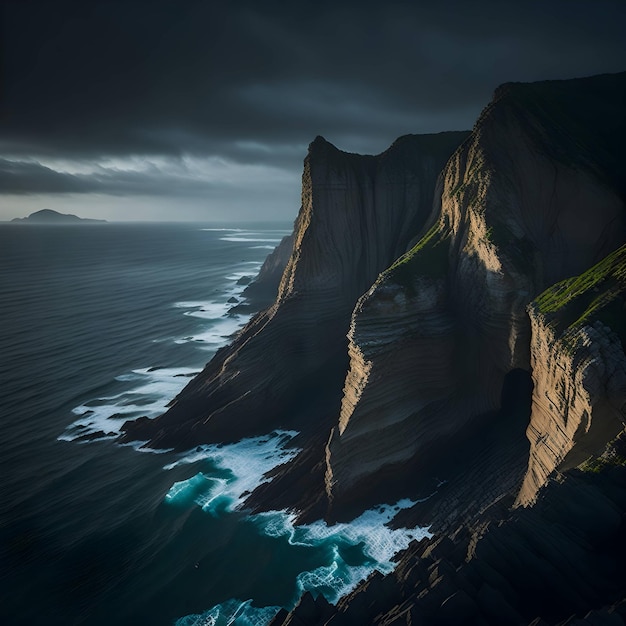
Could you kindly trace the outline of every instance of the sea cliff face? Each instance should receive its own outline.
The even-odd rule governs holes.
[[[445,453],[449,439],[477,416],[500,409],[505,379],[513,370],[531,371],[531,324],[525,308],[532,299],[555,282],[586,270],[626,240],[626,213],[620,180],[611,174],[612,161],[606,154],[613,142],[601,143],[611,124],[619,126],[619,119],[602,119],[601,112],[613,98],[615,112],[619,111],[619,83],[589,83],[584,103],[574,100],[570,85],[551,83],[536,85],[504,85],[479,119],[470,138],[454,154],[443,171],[443,186],[436,198],[436,221],[415,247],[386,270],[359,301],[353,313],[349,336],[350,369],[347,375],[340,417],[327,448],[326,488],[334,503],[360,497],[358,483],[366,485],[369,477],[388,465],[397,465],[395,475],[401,475],[401,463]],[[601,128],[595,140],[588,137],[592,129],[581,130],[581,106],[586,117],[596,110],[595,125]],[[577,151],[570,154],[568,145],[577,134],[580,139]],[[536,386],[550,384],[537,369]],[[416,471],[414,462],[407,471]]]
[[[626,331],[626,245],[580,276],[570,279],[549,289],[528,307],[532,330],[531,352],[534,386],[531,418],[527,433],[531,444],[528,468],[517,502],[524,505],[531,504],[555,470],[564,471],[602,454],[607,444],[623,430],[626,422],[626,356],[624,352]]]
[[[447,159],[467,133],[444,133],[437,135],[400,137],[389,150],[375,157],[343,153],[319,136],[311,145],[304,166],[302,185],[302,206],[294,228],[293,247],[272,306],[252,319],[230,346],[220,350],[205,370],[182,391],[166,414],[152,421],[142,420],[126,425],[126,439],[150,440],[150,446],[186,448],[208,441],[227,441],[267,432],[279,427],[308,431],[325,428],[338,410],[347,363],[346,334],[355,300],[372,284],[378,274],[407,249],[409,243],[431,214],[436,180]]]
[[[573,80],[501,86],[470,133],[402,137],[378,157],[345,154],[318,136],[304,163],[302,205],[291,242],[285,243],[268,264],[268,293],[277,289],[276,300],[249,323],[180,394],[163,417],[125,424],[125,440],[150,440],[151,446],[184,449],[200,443],[232,440],[282,427],[298,429],[301,452],[248,497],[248,507],[297,510],[300,520],[349,518],[373,504],[410,496],[419,502],[396,517],[393,523],[430,526],[435,537],[411,546],[398,560],[397,571],[386,577],[375,574],[335,606],[306,595],[292,612],[282,611],[273,624],[624,624],[626,619],[626,448],[624,430],[626,415],[626,158],[626,73]],[[275,268],[285,266],[277,288]],[[570,621],[574,612],[586,621]]]

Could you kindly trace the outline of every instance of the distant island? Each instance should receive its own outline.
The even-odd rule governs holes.
[[[63,214],[50,209],[44,209],[35,212],[24,218],[15,218],[11,221],[13,222],[29,224],[66,224],[89,223],[106,223],[106,220],[82,218],[72,214]]]

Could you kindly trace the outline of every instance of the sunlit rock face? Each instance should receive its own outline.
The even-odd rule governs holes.
[[[295,225],[292,251],[283,275],[275,302],[246,326],[231,345],[219,351],[202,373],[177,397],[166,414],[154,421],[140,421],[126,426],[126,439],[149,439],[152,446],[186,448],[202,442],[234,440],[284,427],[308,431],[325,427],[338,413],[343,382],[348,363],[346,335],[356,300],[393,261],[407,250],[410,242],[431,214],[437,178],[448,158],[468,133],[452,133],[401,137],[385,152],[375,157],[343,153],[319,136],[310,146],[302,179],[302,206]]]
[[[480,117],[470,138],[454,153],[443,173],[443,187],[435,196],[435,217],[427,224],[422,238],[407,255],[391,266],[359,300],[352,317],[349,336],[350,368],[346,378],[340,416],[327,448],[326,489],[336,508],[349,499],[357,499],[367,490],[368,480],[387,466],[396,466],[394,477],[401,477],[403,462],[445,453],[447,441],[475,416],[499,409],[504,377],[513,369],[531,370],[531,325],[525,308],[532,299],[555,282],[584,271],[626,241],[626,219],[619,133],[624,136],[622,102],[624,75],[570,81],[503,85]]]
[[[574,277],[549,289],[529,307],[532,330],[531,351],[534,385],[531,420],[526,432],[531,444],[528,468],[517,501],[521,506],[533,503],[539,491],[557,470],[564,471],[601,455],[607,445],[623,430],[626,419],[626,356],[623,349],[626,339],[626,245],[579,277]]]

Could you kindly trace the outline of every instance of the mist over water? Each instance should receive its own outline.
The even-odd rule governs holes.
[[[0,471],[3,478],[0,506],[0,622],[10,624],[194,624],[264,624],[282,607],[291,607],[305,589],[334,601],[374,569],[391,571],[391,556],[425,531],[391,530],[383,525],[407,501],[366,513],[351,524],[328,527],[322,522],[298,527],[285,511],[251,515],[242,508],[246,494],[263,481],[268,470],[298,453],[289,443],[295,432],[278,432],[228,445],[208,444],[181,456],[168,452],[138,454],[138,446],[118,446],[112,441],[125,421],[144,415],[154,418],[248,318],[227,315],[233,298],[240,299],[242,276],[254,276],[267,253],[290,231],[289,225],[225,228],[200,225],[142,225],[66,226],[61,228],[0,226],[0,375],[3,385],[0,406],[3,434],[0,440]]]

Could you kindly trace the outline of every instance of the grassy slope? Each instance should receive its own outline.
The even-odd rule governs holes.
[[[536,309],[547,318],[552,325],[560,332],[599,320],[611,328],[620,338],[622,345],[626,344],[626,250],[626,244],[608,255],[605,259],[582,274],[562,281],[544,291],[534,302]]]
[[[448,235],[438,221],[419,241],[415,246],[392,264],[382,275],[405,287],[410,293],[413,289],[413,281],[418,276],[424,276],[432,278],[444,277],[448,271],[449,253],[449,246]]]

